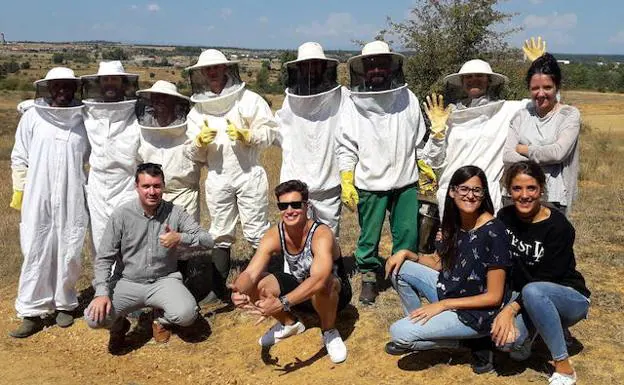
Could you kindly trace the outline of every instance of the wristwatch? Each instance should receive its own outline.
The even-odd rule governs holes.
[[[283,307],[283,311],[288,312],[290,311],[290,303],[287,298],[285,294],[284,296],[280,296],[279,299]]]

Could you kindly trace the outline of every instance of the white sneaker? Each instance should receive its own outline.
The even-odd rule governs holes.
[[[577,377],[575,372],[571,375],[559,373],[555,372],[549,379],[549,384],[552,385],[575,385],[577,380]]]
[[[279,342],[284,339],[294,335],[301,334],[305,329],[305,325],[299,321],[298,321],[292,325],[284,325],[278,322],[269,329],[259,340],[259,344],[264,347],[271,346]]]
[[[346,360],[347,356],[347,349],[339,333],[336,329],[331,329],[322,333],[324,344],[332,362],[335,363],[340,363]]]

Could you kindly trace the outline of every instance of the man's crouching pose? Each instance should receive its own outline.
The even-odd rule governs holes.
[[[260,338],[259,343],[266,348],[286,338],[304,332],[305,326],[290,312],[293,307],[301,308],[312,307],[319,316],[323,341],[331,360],[335,363],[343,362],[347,356],[347,349],[335,325],[337,311],[342,310],[350,301],[352,294],[350,284],[345,273],[338,245],[330,228],[325,225],[307,218],[308,202],[308,189],[305,183],[298,180],[289,180],[274,188],[282,221],[267,231],[249,265],[232,284],[232,301],[237,307],[247,309],[262,316],[275,318],[278,322]],[[273,254],[282,254],[284,258],[283,271],[268,273],[267,268]]]
[[[183,327],[192,325],[198,315],[195,299],[182,282],[182,275],[177,269],[178,247],[213,247],[214,243],[212,236],[200,227],[184,208],[161,199],[165,179],[161,166],[153,163],[144,163],[137,167],[135,179],[138,198],[115,209],[108,222],[95,259],[93,285],[95,289],[95,297],[84,313],[88,325],[93,328],[110,328],[109,352],[115,354],[123,350],[125,336],[131,324],[124,316],[138,309],[148,306],[158,309],[153,325],[153,335],[156,342],[167,342],[171,334],[171,327],[175,325]],[[115,273],[111,275],[111,268],[115,262]]]

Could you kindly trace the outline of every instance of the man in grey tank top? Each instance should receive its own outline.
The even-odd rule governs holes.
[[[286,338],[304,332],[305,326],[290,312],[293,307],[303,310],[312,308],[319,316],[323,341],[332,362],[337,363],[345,361],[347,356],[347,349],[339,333],[335,327],[336,314],[350,302],[352,293],[350,284],[343,267],[339,247],[330,228],[307,217],[308,201],[308,189],[306,184],[298,180],[291,180],[276,186],[275,191],[281,216],[281,222],[267,231],[262,239],[256,252],[249,265],[239,276],[231,286],[233,304],[239,308],[247,310],[264,318],[273,317],[278,321],[258,340],[261,346],[268,347]],[[271,256],[281,253],[284,257],[283,271],[267,272]]]

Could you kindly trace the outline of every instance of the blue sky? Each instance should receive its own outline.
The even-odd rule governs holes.
[[[127,42],[183,44],[207,46],[231,46],[255,48],[295,48],[304,41],[318,41],[327,49],[358,49],[352,39],[369,40],[385,25],[386,15],[397,21],[406,19],[415,2],[411,0],[389,0],[381,1],[335,0],[293,1],[273,0],[257,1],[247,0],[231,1],[215,0],[202,2],[182,0],[130,1],[111,0],[103,1],[32,0],[4,2],[0,18],[0,31],[5,33],[7,40],[65,41],[80,40],[107,40]],[[548,41],[548,51],[560,53],[624,54],[624,2],[617,0],[508,0],[500,3],[500,10],[520,13],[512,21],[512,26],[523,26],[524,30],[511,37],[508,41],[517,46],[528,37],[540,34]]]

